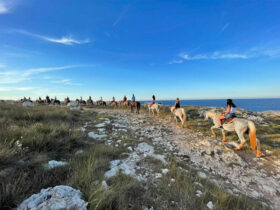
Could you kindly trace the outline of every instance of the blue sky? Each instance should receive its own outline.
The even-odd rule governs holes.
[[[120,100],[125,94],[130,98],[133,92],[137,100],[150,99],[153,93],[159,99],[173,99],[177,97],[184,99],[280,97],[280,2],[271,0],[261,1],[221,1],[217,0],[205,1],[185,1],[123,0],[100,1],[86,0],[0,0],[0,99],[18,99],[24,96],[35,98],[48,95],[62,99],[68,96],[73,99],[81,96],[85,98],[91,95],[95,100],[101,96],[105,99],[111,99],[113,95]]]

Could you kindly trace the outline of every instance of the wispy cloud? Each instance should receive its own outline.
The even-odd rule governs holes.
[[[249,56],[245,54],[231,53],[222,53],[217,51],[210,54],[200,54],[194,55],[192,56],[186,53],[181,53],[180,52],[179,57],[186,60],[193,60],[210,59],[245,59],[249,58]]]
[[[16,91],[25,91],[37,89],[37,87],[0,87],[0,92]]]
[[[5,68],[7,66],[4,64],[0,63],[0,68]]]
[[[221,32],[225,31],[228,27],[228,26],[231,24],[227,23],[221,28]]]
[[[3,14],[5,14],[11,12],[11,11],[19,1],[17,0],[0,0],[0,15]]]
[[[128,11],[128,10],[130,6],[131,5],[127,5],[122,11],[115,21],[114,20],[113,27],[114,27],[118,25],[119,23],[123,18]]]
[[[174,59],[167,64],[179,64],[183,63],[183,60],[179,59],[178,60]]]
[[[74,68],[79,66],[62,66],[58,67],[54,67],[38,68],[33,68],[25,70],[12,70],[0,72],[0,84],[10,84],[19,83],[24,81],[31,80],[31,76],[37,74],[54,71],[56,71]]]
[[[79,83],[73,83],[71,79],[64,79],[62,80],[58,80],[52,81],[50,82],[56,84],[71,85],[75,85],[80,86],[83,84]]]
[[[50,42],[62,44],[66,45],[81,44],[85,44],[91,42],[89,41],[91,40],[87,39],[82,40],[74,39],[72,35],[62,36],[64,37],[59,38],[55,38],[38,34],[29,32],[24,30],[12,30],[12,32],[14,32],[22,34],[39,39]]]

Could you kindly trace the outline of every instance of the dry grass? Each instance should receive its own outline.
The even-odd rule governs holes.
[[[123,158],[128,146],[133,146],[141,142],[131,131],[113,137],[112,125],[106,125],[106,132],[109,138],[115,140],[122,139],[122,142],[118,148],[108,146],[102,141],[95,141],[87,137],[86,133],[81,132],[81,126],[87,121],[97,124],[101,122],[99,118],[108,116],[90,112],[71,111],[65,108],[44,106],[24,107],[17,105],[9,105],[1,103],[0,108],[0,169],[13,168],[9,176],[1,177],[0,182],[0,209],[11,209],[16,207],[25,199],[34,193],[38,193],[41,189],[62,184],[69,185],[82,191],[84,200],[89,201],[89,209],[143,209],[144,206],[156,209],[205,209],[208,201],[213,201],[216,209],[262,209],[261,205],[245,196],[234,196],[205,180],[198,178],[195,171],[190,168],[186,171],[180,167],[188,164],[177,163],[172,157],[167,159],[167,166],[163,166],[161,162],[148,156],[141,164],[148,166],[155,172],[160,172],[163,167],[167,167],[169,171],[162,179],[150,180],[146,183],[142,183],[131,177],[121,173],[107,180],[108,190],[104,189],[101,184],[104,179],[104,173],[109,169],[110,161]],[[187,112],[193,120],[188,122],[189,128],[209,133],[208,128],[209,122],[205,122],[200,119],[195,120],[198,116],[197,107],[187,107]],[[69,165],[49,170],[43,168],[41,164],[53,159],[69,161]],[[161,117],[169,117],[169,107],[165,107]],[[85,150],[83,154],[75,156],[74,152],[81,148]],[[199,188],[203,193],[199,199],[195,193]],[[204,187],[200,189],[194,182],[200,182]],[[97,129],[92,125],[87,128],[90,130]],[[199,123],[205,123],[204,126],[197,126]],[[22,146],[16,145],[18,140]],[[148,139],[143,140],[149,143]]]

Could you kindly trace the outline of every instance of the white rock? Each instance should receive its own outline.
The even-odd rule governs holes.
[[[105,189],[109,188],[108,187],[107,183],[104,179],[102,182],[102,187]]]
[[[160,173],[156,173],[155,176],[156,179],[161,178],[162,178],[162,174]]]
[[[207,177],[207,175],[203,172],[198,172],[198,176],[201,178],[202,178],[206,179]]]
[[[130,150],[132,153],[133,149],[131,146],[130,146],[129,145],[128,150]]]
[[[56,167],[59,167],[64,166],[68,164],[67,162],[61,161],[52,160],[50,161],[46,164],[44,164],[45,168],[48,169],[52,169]]]
[[[77,151],[76,150],[75,155],[77,155],[83,154],[84,151],[81,149]]]
[[[209,201],[207,204],[207,206],[209,209],[213,209],[214,207],[213,203],[211,202],[213,201]]]
[[[33,103],[29,101],[26,101],[22,103],[23,106],[28,107],[33,107],[35,105]]]
[[[163,169],[161,170],[163,174],[167,174],[169,170],[167,169]]]
[[[104,134],[96,134],[93,132],[89,132],[88,135],[88,137],[100,140],[106,137],[108,135]]]
[[[200,190],[197,190],[196,192],[196,196],[199,197],[201,197],[202,193]]]
[[[171,178],[171,182],[175,182],[175,179],[173,178]]]
[[[59,186],[47,188],[48,189],[42,189],[39,194],[34,194],[30,197],[21,203],[21,205],[16,209],[21,210],[35,210],[40,209],[44,210],[51,209],[69,209],[67,210],[73,209],[77,209],[86,210],[88,203],[81,199],[81,192],[78,190],[71,188],[73,187],[63,185],[59,185]]]

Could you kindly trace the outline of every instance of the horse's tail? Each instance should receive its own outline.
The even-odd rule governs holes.
[[[256,149],[257,142],[256,137],[256,128],[253,122],[252,121],[248,121],[249,133],[250,140],[251,146],[252,149]]]
[[[187,119],[187,116],[184,109],[182,109],[183,121],[183,125],[184,125]]]

